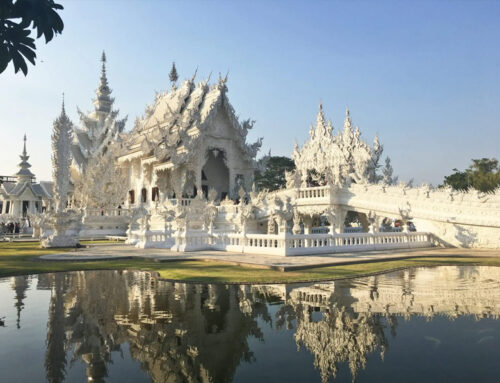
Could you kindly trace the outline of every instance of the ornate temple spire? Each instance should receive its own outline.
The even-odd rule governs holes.
[[[36,176],[28,169],[32,166],[31,165],[28,161],[29,157],[27,154],[26,145],[26,139],[27,141],[26,134],[24,136],[24,142],[23,151],[21,155],[20,156],[21,162],[17,166],[21,169],[14,175],[18,177],[18,182],[22,182],[31,181],[31,179]]]
[[[52,147],[53,153],[52,158],[54,187],[53,194],[55,204],[56,212],[61,213],[66,206],[67,196],[69,189],[69,169],[71,162],[71,143],[72,139],[73,125],[66,114],[63,100],[60,116],[54,121],[52,137]]]
[[[98,87],[96,91],[96,98],[93,102],[95,109],[96,113],[101,114],[105,114],[110,113],[114,99],[110,97],[112,91],[109,87],[107,78],[106,69],[106,56],[104,50],[101,57],[102,66],[101,71],[101,75]]]
[[[322,106],[322,104],[321,99],[319,103],[317,118],[316,121],[316,134],[319,136],[325,136],[327,133],[327,126]]]
[[[97,98],[93,99],[94,111],[88,113],[84,113],[77,108],[80,119],[80,127],[74,127],[73,143],[71,148],[75,170],[80,173],[83,172],[90,158],[100,155],[107,151],[109,145],[119,140],[119,134],[123,131],[127,118],[119,120],[117,118],[119,111],[113,108],[114,100],[111,96],[111,89],[109,88],[106,70],[107,55],[103,52],[101,58],[102,65],[100,81],[96,93]]]
[[[348,132],[352,132],[352,122],[349,109],[347,107],[346,110],[346,114],[344,124],[344,133]]]

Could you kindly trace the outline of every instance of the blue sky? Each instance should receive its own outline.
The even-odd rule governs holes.
[[[15,75],[11,66],[0,77],[0,175],[15,174],[24,132],[28,134],[28,149],[35,174],[40,179],[50,179],[50,137],[53,120],[59,115],[62,91],[66,94],[67,110],[74,123],[78,122],[76,106],[85,111],[90,109],[100,70],[99,57],[104,48],[108,57],[108,76],[120,115],[130,116],[126,129],[131,129],[134,120],[154,98],[154,93],[169,88],[168,74],[173,60],[181,78],[189,78],[198,67],[198,80],[229,71],[228,96],[240,118],[252,118],[257,121],[249,139],[264,137],[263,153],[271,149],[275,155],[290,155],[295,138],[302,144],[306,138],[309,124],[315,121],[319,99],[336,130],[342,127],[346,105],[365,139],[371,141],[377,132],[399,178],[437,184],[454,168],[467,168],[471,158],[500,157],[500,22],[500,2],[476,1],[405,2],[247,1],[177,1],[59,0],[65,7],[61,14],[65,24],[64,32],[48,44],[38,40],[38,63],[26,77],[19,73]]]

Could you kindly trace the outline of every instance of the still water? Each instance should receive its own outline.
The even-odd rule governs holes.
[[[500,267],[437,267],[412,269],[345,281],[281,285],[205,285],[174,283],[157,280],[151,272],[93,271],[48,274],[0,279],[0,382],[11,382],[276,382],[498,382],[500,374]]]

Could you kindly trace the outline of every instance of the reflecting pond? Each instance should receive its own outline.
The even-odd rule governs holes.
[[[500,267],[447,267],[417,268],[343,281],[301,284],[249,285],[182,284],[158,280],[153,273],[125,271],[89,271],[22,276],[0,279],[0,380],[7,382],[218,382],[431,382],[485,382],[498,381],[500,374],[500,328],[498,317],[500,310]]]

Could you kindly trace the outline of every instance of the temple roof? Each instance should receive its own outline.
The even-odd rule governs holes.
[[[35,196],[41,198],[51,198],[52,182],[33,183],[29,181],[13,183],[5,183],[0,185],[0,189],[5,195],[14,197],[19,196],[24,192],[27,188],[30,189]]]
[[[241,149],[254,159],[261,145],[261,139],[252,145],[247,145],[245,141],[248,130],[252,128],[254,122],[249,120],[240,122],[237,117],[226,95],[227,89],[226,84],[227,80],[220,77],[217,83],[209,85],[209,79],[195,84],[194,77],[186,80],[178,87],[174,85],[170,91],[156,94],[154,102],[146,108],[144,115],[136,120],[135,126],[132,132],[124,136],[126,151],[123,156],[136,152],[146,155],[154,152],[157,159],[161,161],[170,160],[181,152],[188,151],[206,130],[215,117],[218,111],[224,108],[230,124],[237,133],[236,137]]]
[[[27,154],[26,147],[26,133],[24,136],[24,142],[23,151],[21,155],[20,154],[21,162],[17,166],[21,169],[14,175],[24,180],[32,178],[36,176],[28,169],[32,166],[31,165],[28,161],[29,157]]]

